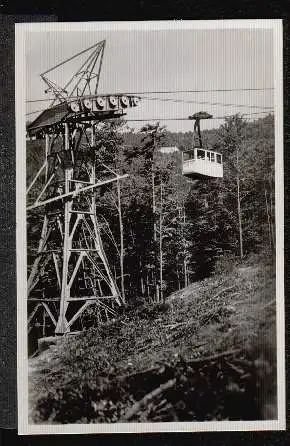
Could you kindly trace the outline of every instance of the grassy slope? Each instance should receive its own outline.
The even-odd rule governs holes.
[[[150,420],[231,419],[233,403],[228,403],[228,394],[232,397],[233,385],[240,388],[235,391],[236,404],[253,388],[253,379],[247,381],[247,375],[254,375],[254,393],[246,403],[250,406],[255,403],[258,408],[252,417],[270,418],[275,414],[275,300],[274,267],[254,264],[234,267],[232,272],[212,277],[188,287],[170,296],[165,306],[157,308],[142,306],[137,310],[126,313],[122,318],[65,340],[30,361],[31,415],[35,422],[82,422],[117,421],[124,418],[130,409],[147,394],[170,379],[177,379],[174,395],[171,391],[162,390],[163,398],[155,397],[156,403],[147,403],[145,409],[140,408],[131,418],[143,421]],[[202,369],[199,360],[231,350],[241,350],[237,357],[243,369],[238,379],[229,377],[233,373],[241,367],[221,360],[214,360],[209,363],[211,368]],[[198,407],[192,407],[192,398],[205,398],[205,404],[211,406],[201,413]],[[214,386],[211,393],[196,391],[204,386],[200,381],[201,375],[207,378],[207,387]],[[163,418],[155,417],[158,404],[165,406]],[[243,420],[247,413],[237,412],[234,418]],[[188,400],[183,401],[183,394],[188,393]],[[180,375],[189,386],[181,383]],[[222,389],[217,396],[217,387]],[[224,388],[228,392],[225,400]],[[225,366],[228,373],[222,373]],[[269,396],[268,400],[264,398],[265,394]]]

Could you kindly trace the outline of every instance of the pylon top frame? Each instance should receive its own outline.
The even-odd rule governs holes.
[[[97,43],[73,56],[68,58],[42,73],[40,76],[47,86],[46,93],[51,92],[53,93],[54,97],[51,107],[58,101],[61,103],[74,96],[96,95],[98,89],[106,41],[104,40]],[[89,52],[88,56],[84,61],[79,68],[70,78],[63,87],[58,85],[46,75],[52,72],[79,57]]]

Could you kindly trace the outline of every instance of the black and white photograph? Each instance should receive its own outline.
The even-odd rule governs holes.
[[[255,430],[285,430],[283,201],[283,133],[282,20],[258,20],[130,22],[26,23],[15,24],[17,215],[18,416],[19,434]]]

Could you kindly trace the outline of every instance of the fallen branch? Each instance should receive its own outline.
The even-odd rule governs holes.
[[[230,369],[234,372],[239,375],[241,375],[245,374],[245,370],[227,361],[225,361],[225,362]]]
[[[138,349],[136,347],[136,352],[134,353],[141,353],[147,350],[151,350],[156,347],[160,347],[158,346],[163,345],[159,342],[157,343],[144,345],[142,346]]]
[[[236,292],[231,294],[231,298],[236,297],[234,296],[239,296],[242,294],[240,292]]]
[[[120,376],[120,381],[126,380],[124,381],[129,381],[133,379],[138,377],[143,376],[149,375],[153,373],[157,373],[160,370],[161,366],[159,365],[157,366],[151,367],[147,369],[145,369],[141,371],[134,372],[130,374],[125,374]]]
[[[249,303],[253,305],[257,304],[257,301],[254,301],[252,296],[250,297],[249,297],[245,299],[237,301],[235,301],[232,303],[233,305],[246,304],[244,303],[249,304]]]
[[[233,285],[233,286],[225,288],[219,291],[218,293],[211,297],[211,299],[215,299],[225,292],[228,291],[229,291],[235,288],[236,286],[237,285]]]
[[[168,324],[162,326],[165,328],[169,328],[171,330],[179,326],[185,325],[189,323],[188,321],[184,322],[180,322],[172,324]]]
[[[161,385],[160,386],[144,396],[141,400],[135,403],[128,411],[124,416],[123,419],[125,421],[129,420],[134,417],[135,414],[144,406],[145,406],[156,397],[160,395],[165,391],[173,387],[176,383],[176,378],[174,378]]]
[[[207,362],[213,361],[219,359],[229,356],[235,355],[235,354],[243,352],[243,349],[234,349],[236,350],[232,350],[217,354],[199,359],[194,359],[188,362],[189,365],[194,365],[194,366],[203,364]]]
[[[274,304],[276,304],[276,298],[275,298],[269,302],[262,307],[261,310],[263,310],[273,305]]]

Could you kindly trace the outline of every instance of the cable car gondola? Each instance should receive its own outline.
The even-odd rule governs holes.
[[[182,152],[182,173],[183,175],[192,179],[198,179],[203,177],[222,178],[223,176],[223,168],[222,155],[219,153],[203,147],[200,129],[200,120],[212,118],[212,116],[205,112],[199,112],[189,117],[189,119],[195,119],[194,132],[198,135],[199,145],[195,145],[190,149]]]

